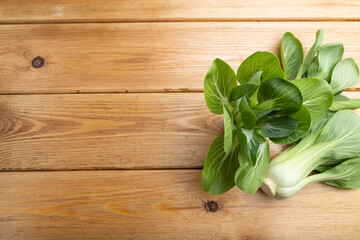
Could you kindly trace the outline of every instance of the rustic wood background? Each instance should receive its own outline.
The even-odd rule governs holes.
[[[180,0],[112,0],[106,1],[84,0],[0,0],[0,239],[254,239],[360,239],[360,190],[341,190],[321,184],[309,185],[291,199],[280,201],[269,198],[262,191],[250,196],[235,188],[220,197],[203,193],[201,186],[201,170],[208,148],[213,140],[222,130],[222,117],[208,112],[203,95],[203,79],[213,59],[219,56],[236,69],[247,56],[258,50],[279,52],[279,45],[283,32],[290,31],[300,38],[306,50],[312,45],[317,28],[325,29],[325,42],[342,41],[345,47],[345,57],[352,57],[360,65],[360,1],[318,0],[276,0],[260,1],[238,0],[212,1]],[[360,84],[345,93],[354,98],[360,98]],[[272,156],[283,149],[272,144]],[[32,61],[39,56],[45,61]]]

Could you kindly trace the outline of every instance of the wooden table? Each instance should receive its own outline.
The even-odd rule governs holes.
[[[279,43],[283,33],[289,30],[300,38],[306,50],[310,48],[318,28],[325,29],[325,42],[342,41],[345,47],[345,57],[352,57],[360,65],[360,1],[314,0],[283,0],[261,1],[237,0],[216,1],[174,0],[133,1],[57,0],[20,1],[0,0],[0,239],[295,239],[360,239],[360,190],[341,190],[321,184],[315,184],[305,188],[292,198],[284,201],[273,200],[260,191],[254,195],[248,195],[235,188],[221,196],[206,195],[201,188],[201,170],[208,148],[213,140],[222,130],[222,117],[208,112],[203,95],[203,77],[216,56],[228,62],[235,70],[248,55],[258,50],[279,52]],[[358,85],[345,94],[360,98]],[[273,145],[273,156],[282,149]]]

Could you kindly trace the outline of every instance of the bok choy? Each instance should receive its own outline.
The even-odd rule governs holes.
[[[344,49],[342,44],[338,42],[321,46],[324,33],[320,29],[316,35],[316,40],[304,59],[301,42],[291,33],[285,33],[281,42],[281,64],[276,55],[269,52],[256,52],[243,61],[235,74],[229,65],[220,59],[215,59],[205,78],[204,85],[204,92],[206,103],[210,111],[215,114],[224,114],[224,133],[215,139],[209,150],[203,169],[202,179],[203,189],[210,194],[222,194],[236,186],[251,195],[261,187],[275,198],[283,199],[291,196],[303,187],[313,182],[322,181],[330,185],[343,188],[356,188],[360,186],[360,118],[352,110],[360,107],[360,99],[350,99],[340,94],[347,88],[357,83],[359,79],[359,70],[353,59],[342,59]],[[293,146],[279,155],[270,162],[269,139],[276,144],[293,144]],[[314,171],[320,172],[309,176]]]

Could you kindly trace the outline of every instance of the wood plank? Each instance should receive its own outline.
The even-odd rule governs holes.
[[[320,0],[316,1],[308,0],[299,0],[287,1],[283,0],[261,1],[232,0],[220,1],[173,0],[155,0],[151,1],[137,0],[128,1],[114,0],[101,1],[91,0],[79,0],[75,1],[67,0],[52,0],[24,1],[2,0],[0,3],[0,23],[25,23],[34,22],[38,23],[49,22],[89,22],[140,21],[225,21],[286,20],[299,21],[320,20],[359,20],[358,10],[360,6],[360,0],[343,1],[333,0]]]
[[[359,237],[360,222],[360,190],[343,190],[320,184],[314,184],[303,189],[290,199],[281,201],[272,199],[260,191],[253,195],[248,195],[235,188],[223,195],[216,196],[205,194],[201,188],[201,170],[141,170],[137,171],[96,171],[50,172],[22,172],[0,173],[0,239],[79,239],[79,235],[83,239],[132,239],[355,239]],[[218,203],[218,210],[213,212],[206,211],[203,204],[209,200]]]
[[[229,63],[236,70],[241,62],[252,53],[259,50],[266,51],[279,52],[279,43],[284,32],[290,31],[300,38],[306,50],[312,45],[318,28],[325,28],[325,42],[342,41],[345,46],[345,57],[353,57],[358,64],[360,63],[360,34],[354,34],[360,31],[360,22],[236,22],[227,23],[221,22],[213,23],[134,23],[112,24],[78,24],[0,25],[0,93],[63,93],[86,92],[153,92],[176,91],[201,91],[203,87],[203,79],[212,61],[217,57],[221,58]],[[44,66],[40,68],[32,68],[32,60],[40,55],[45,61]]]
[[[207,110],[204,99],[203,93],[163,93],[128,94],[33,95],[12,95],[0,96],[0,170],[60,170],[83,169],[116,169],[181,168],[201,168],[211,143],[223,130],[223,120],[222,115],[214,115]],[[285,146],[271,144],[271,157],[284,150]],[[360,98],[360,92],[347,92],[346,95],[352,98]]]
[[[208,111],[204,100],[203,93],[162,93],[134,94],[127,94],[31,95],[12,95],[0,96],[0,170],[83,169],[156,168],[197,168],[202,167],[207,151],[215,137],[223,132],[223,120],[222,115],[214,115]],[[274,145],[272,155],[276,154],[284,148]]]

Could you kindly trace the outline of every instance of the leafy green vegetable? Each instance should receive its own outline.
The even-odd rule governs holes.
[[[277,57],[273,54],[269,52],[256,52],[242,62],[242,63],[238,69],[237,74],[237,79],[239,83],[244,84],[248,83],[255,73],[262,70],[262,82],[272,78],[284,78],[284,73],[280,67],[280,63]]]
[[[235,73],[228,64],[219,59],[215,59],[207,74],[205,78],[204,85],[204,91],[206,103],[210,111],[215,114],[223,114],[223,105],[229,104],[228,100],[231,91],[236,85]]]
[[[204,191],[208,193],[215,194],[220,194],[224,193],[229,190],[235,185],[234,180],[235,173],[239,165],[237,158],[238,158],[238,148],[237,144],[234,144],[230,152],[225,154],[224,149],[224,136],[223,134],[216,138],[210,147],[209,151],[207,155],[202,175],[202,183]]]
[[[285,74],[285,78],[290,80],[294,79],[298,72],[302,63],[303,57],[303,51],[301,42],[292,34],[292,33],[288,32],[283,35],[283,37],[281,43],[281,58],[282,64]]]
[[[359,69],[353,59],[349,58],[341,61],[336,65],[333,71],[330,84],[333,89],[335,95],[336,94],[346,89],[344,88],[350,87],[358,83],[359,79]]]
[[[360,118],[352,110],[342,110],[360,108],[360,99],[350,99],[340,94],[344,89],[356,84],[359,78],[359,69],[352,59],[341,60],[344,51],[342,43],[321,44],[323,39],[323,30],[319,30],[316,35],[316,40],[303,61],[303,50],[300,41],[291,33],[284,33],[280,46],[282,69],[279,60],[274,54],[267,52],[256,52],[242,62],[236,75],[229,65],[219,59],[215,59],[204,80],[204,92],[206,103],[210,111],[216,114],[224,114],[224,133],[214,140],[207,155],[202,174],[203,189],[210,194],[223,194],[234,186],[252,195],[261,186],[267,192],[279,199],[290,197],[303,187],[313,182],[320,181],[339,188],[356,188],[360,186]],[[276,157],[270,162],[268,137],[276,144],[285,144],[296,143]],[[321,172],[309,176],[313,170]]]
[[[335,42],[337,43],[332,43],[326,44],[321,47],[315,60],[310,66],[307,74],[309,78],[314,78],[323,79],[329,82],[330,82],[331,75],[336,64],[341,61],[343,54],[344,51],[343,44],[339,42]]]

